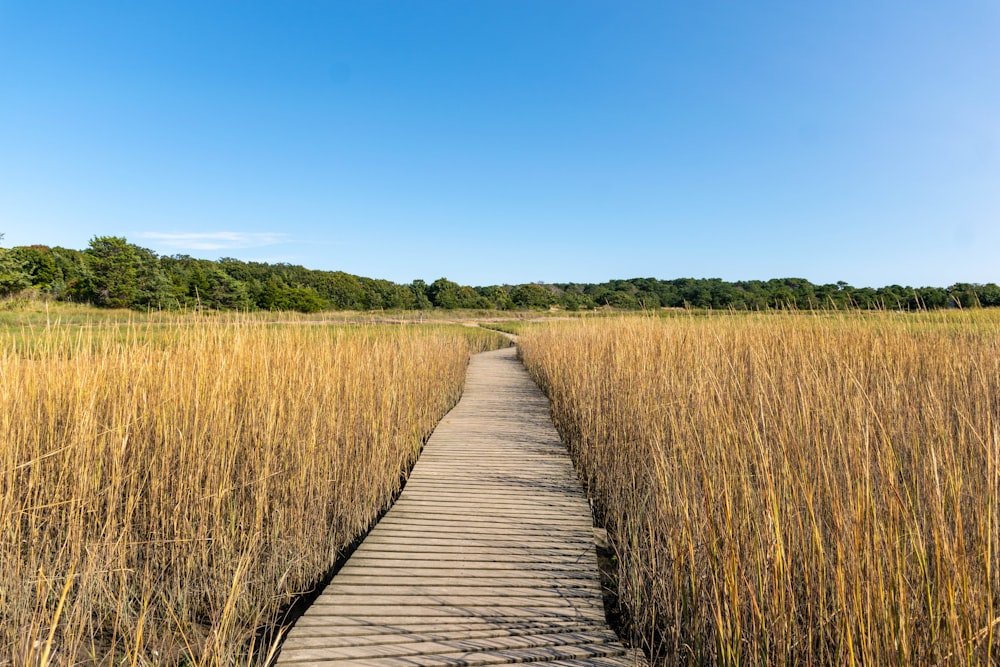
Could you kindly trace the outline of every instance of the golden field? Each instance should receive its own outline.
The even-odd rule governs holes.
[[[620,601],[631,616],[635,635],[665,664],[782,665],[986,665],[1000,659],[1000,314],[981,311],[928,314],[727,314],[565,322],[523,327],[520,343],[523,360],[553,402],[553,416],[616,546]]]
[[[97,322],[46,323],[38,316],[22,326],[9,325],[0,331],[0,619],[0,665],[93,663],[109,665],[246,664],[266,657],[272,642],[253,645],[256,631],[280,622],[280,610],[309,589],[392,500],[434,425],[459,398],[470,352],[506,345],[496,334],[450,325],[363,327],[288,324],[243,316],[167,316]]]

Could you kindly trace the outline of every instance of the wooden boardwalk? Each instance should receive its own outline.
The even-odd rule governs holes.
[[[517,360],[514,348],[473,356],[462,400],[442,421],[427,444],[401,496],[287,636],[278,659],[278,665],[474,666],[546,660],[550,665],[619,667],[643,660],[628,653],[605,623],[589,505],[549,417],[548,403]]]

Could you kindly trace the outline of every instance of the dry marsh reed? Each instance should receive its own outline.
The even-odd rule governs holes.
[[[460,396],[469,352],[506,345],[496,334],[454,326],[368,327],[282,326],[247,317],[225,317],[206,324],[190,318],[145,325],[51,326],[0,332],[0,632],[0,665],[89,664],[119,665],[248,664],[267,655],[268,645],[248,654],[255,630],[274,621],[278,610],[310,587],[391,500],[435,424]]]
[[[996,313],[840,315],[772,314],[559,323],[524,330],[519,341],[524,361],[551,399],[553,415],[617,547],[619,593],[643,642],[665,664],[782,665],[982,665],[1000,663],[1000,318]]]

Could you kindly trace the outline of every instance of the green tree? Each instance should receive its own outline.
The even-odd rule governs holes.
[[[566,290],[559,300],[567,310],[575,311],[594,308],[594,301],[588,296],[577,290]]]
[[[8,249],[0,248],[0,296],[8,296],[18,292],[30,285],[30,279],[28,275],[24,270],[21,260]],[[0,242],[3,238],[3,234],[0,234]]]
[[[898,285],[888,285],[880,288],[876,290],[877,296],[883,307],[887,309],[896,310],[902,309],[908,301],[911,290]]]
[[[427,295],[432,304],[436,307],[447,309],[460,308],[459,291],[460,285],[443,277],[434,281],[427,289]]]
[[[855,308],[871,310],[876,310],[882,307],[879,303],[876,292],[873,288],[866,287],[860,288],[849,288],[851,302]]]
[[[9,253],[29,277],[31,285],[43,289],[48,289],[61,281],[61,276],[52,253],[48,246],[38,245],[12,248]]]
[[[424,280],[417,279],[410,283],[409,288],[412,295],[412,299],[413,307],[420,310],[432,308],[432,304],[427,294],[428,287]]]
[[[981,305],[985,307],[993,307],[1000,306],[1000,286],[994,283],[988,283],[983,285],[978,286],[978,296]]]
[[[334,309],[343,310],[358,310],[363,308],[366,297],[365,289],[357,277],[341,271],[325,272],[317,279],[315,289]]]
[[[209,289],[209,284],[207,275],[198,264],[194,264],[187,275],[187,295],[191,301],[195,303],[199,306],[209,307],[203,301],[203,297]]]
[[[512,309],[514,305],[509,293],[503,287],[497,286],[491,286],[489,287],[483,287],[475,288],[478,294],[488,300],[490,307],[499,310],[507,310]]]
[[[328,304],[316,290],[310,287],[301,285],[289,286],[278,275],[272,275],[264,285],[258,297],[257,304],[260,308],[267,310],[293,310],[301,312],[318,312],[327,308]]]
[[[957,283],[947,288],[950,297],[954,305],[964,308],[973,308],[981,305],[977,294],[976,286],[969,283]]]
[[[136,293],[131,307],[156,310],[178,307],[179,303],[173,294],[173,286],[160,262],[160,258],[152,250],[132,245],[135,255],[136,277]]]
[[[640,308],[649,310],[658,309],[660,306],[660,300],[657,293],[650,291],[640,291],[634,296]]]
[[[491,302],[470,286],[460,286],[456,294],[459,308],[472,309],[487,309],[491,307]]]
[[[50,249],[58,271],[61,276],[61,284],[54,286],[55,296],[60,299],[79,302],[91,300],[90,292],[91,276],[85,252],[74,249],[69,249],[56,246]]]
[[[217,310],[251,310],[252,304],[246,284],[234,278],[228,273],[217,267],[213,267],[205,276],[205,287],[201,293],[202,302],[205,307]]]
[[[523,284],[515,287],[510,293],[510,298],[512,302],[516,307],[525,308],[548,308],[551,304],[555,302],[555,297],[547,287],[537,284]]]
[[[635,296],[624,290],[618,290],[611,293],[608,298],[607,304],[615,308],[632,310],[640,308],[639,302]]]
[[[295,286],[286,289],[282,295],[281,303],[282,305],[282,310],[294,310],[299,312],[308,313],[323,311],[327,307],[326,303],[317,291],[310,287],[304,286]]]
[[[257,296],[257,306],[264,310],[277,310],[281,309],[282,294],[287,287],[281,279],[272,274],[262,286],[260,291]]]
[[[103,236],[92,238],[85,252],[91,273],[90,295],[95,305],[113,308],[127,308],[132,306],[138,292],[137,264],[138,258],[134,248],[123,237]]]
[[[689,279],[684,279],[684,284],[680,291],[685,307],[704,308],[710,308],[712,305],[712,291],[710,286],[705,280]]]
[[[411,307],[413,302],[411,293],[408,288],[383,279],[359,278],[358,280],[363,287],[365,296],[362,306],[366,309],[399,309]]]

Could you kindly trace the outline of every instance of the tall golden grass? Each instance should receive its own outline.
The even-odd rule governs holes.
[[[1000,318],[996,313],[886,314],[823,316],[784,314],[556,323],[522,332],[520,346],[526,364],[552,399],[553,415],[608,526],[619,555],[618,589],[639,633],[657,658],[668,664],[982,665],[1000,662]]]
[[[391,500],[435,424],[460,396],[469,352],[505,344],[497,335],[458,327],[334,327],[277,325],[246,317],[223,317],[206,324],[189,317],[143,325],[44,326],[0,335],[0,665],[74,664],[78,661],[110,665],[247,664],[266,656],[266,645],[251,655],[254,631],[274,621],[277,611],[311,586]]]

